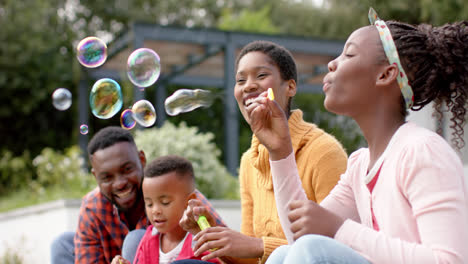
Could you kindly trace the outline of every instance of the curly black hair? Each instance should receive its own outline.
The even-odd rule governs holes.
[[[129,131],[117,126],[110,126],[102,129],[97,133],[93,137],[90,141],[87,148],[89,157],[97,151],[111,146],[117,143],[122,142],[128,142],[136,146],[134,139],[132,135]]]
[[[468,21],[463,21],[436,27],[427,24],[413,25],[395,21],[386,21],[389,27],[400,57],[402,65],[407,75],[414,94],[414,103],[411,109],[417,111],[434,100],[437,119],[440,123],[445,106],[451,113],[452,144],[460,150],[465,144],[463,137],[466,111],[468,80]],[[406,116],[406,111],[403,98],[402,99],[402,111]]]
[[[294,80],[297,84],[297,67],[292,55],[286,48],[278,44],[268,41],[258,40],[249,43],[242,48],[236,59],[235,66],[237,70],[239,62],[242,58],[242,57],[251,52],[261,52],[269,57],[272,61],[279,69],[281,77],[284,81],[290,80]],[[291,97],[288,104],[286,113],[290,114]]]

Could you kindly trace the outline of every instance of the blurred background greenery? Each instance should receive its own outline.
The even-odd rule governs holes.
[[[87,36],[97,36],[109,43],[122,32],[127,30],[133,22],[140,21],[164,25],[215,28],[219,29],[340,40],[344,40],[354,29],[368,24],[367,13],[369,6],[374,7],[382,18],[400,20],[411,23],[427,22],[436,25],[468,18],[468,5],[465,0],[300,0],[127,0],[104,1],[84,0],[1,0],[0,5],[0,123],[0,134],[3,139],[0,149],[0,210],[58,198],[77,198],[94,186],[94,179],[82,165],[84,161],[77,146],[79,133],[77,115],[77,96],[73,97],[73,106],[66,111],[57,111],[51,104],[51,94],[56,88],[66,87],[76,96],[80,74],[80,66],[75,58],[75,48],[78,41]],[[338,138],[349,153],[365,144],[355,123],[347,118],[339,117],[325,111],[322,104],[323,94],[298,94],[294,100],[295,106],[302,109],[306,120],[315,123]],[[172,128],[193,131],[188,127],[195,127],[198,134],[209,134],[206,144],[216,143],[212,151],[219,153],[211,157],[222,161],[223,145],[223,133],[215,128],[222,126],[222,107],[219,102],[204,111],[196,111],[168,120],[177,125]],[[251,133],[245,122],[240,120],[240,155],[250,144]],[[236,198],[235,184],[227,184],[231,187],[220,193],[213,192],[206,195],[215,198]],[[119,125],[118,119],[109,119],[105,125]],[[201,179],[199,185],[210,185]],[[222,163],[217,165],[222,171]],[[179,87],[169,87],[174,90]]]

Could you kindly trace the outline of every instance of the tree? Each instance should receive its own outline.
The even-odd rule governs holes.
[[[57,88],[62,87],[67,88],[74,92],[73,77],[72,45],[70,41],[73,37],[73,33],[67,24],[58,14],[56,8],[62,6],[62,1],[54,0],[29,0],[23,1],[7,0],[0,3],[0,23],[3,27],[0,31],[0,86],[2,91],[0,95],[0,134],[3,138],[2,149],[10,149],[16,156],[29,148],[33,157],[44,147],[62,147],[70,144],[71,130],[74,124],[70,121],[76,116],[73,108],[62,112],[53,108],[51,101],[51,94]]]
[[[273,24],[270,18],[271,9],[271,5],[266,5],[261,9],[257,11],[251,11],[247,9],[242,10],[242,11],[239,15],[235,15],[232,13],[232,9],[224,9],[218,23],[218,27],[223,30],[232,30],[249,32],[264,33],[268,33],[272,34],[279,33],[279,29],[275,26]]]

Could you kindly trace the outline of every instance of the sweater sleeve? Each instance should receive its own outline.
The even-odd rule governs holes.
[[[245,167],[246,165],[243,157],[241,161],[239,173],[240,191],[241,199],[241,233],[245,234],[245,235],[254,237],[253,224],[253,202],[251,194],[248,189],[248,177],[247,179],[248,174]]]
[[[468,243],[467,195],[462,165],[456,154],[441,140],[426,140],[426,142],[419,142],[406,149],[400,154],[394,152],[394,156],[398,155],[398,166],[395,170],[395,176],[400,189],[410,205],[412,210],[411,217],[415,218],[421,242],[409,242],[382,232],[378,232],[361,224],[347,220],[338,231],[334,238],[354,249],[374,263],[467,263],[468,259],[467,247]],[[395,215],[395,221],[401,221],[403,216]]]
[[[341,175],[346,171],[347,159],[347,155],[341,146],[341,144],[333,137],[325,133],[316,140],[312,141],[311,144],[314,144],[314,151],[310,151],[307,160],[310,162],[306,163],[308,167],[304,173],[312,173],[312,186],[315,196],[315,200],[318,204],[326,197],[335,186],[339,180]]]
[[[265,263],[268,258],[274,250],[280,246],[289,244],[288,243],[288,241],[284,239],[272,237],[262,237],[264,250],[264,253],[261,259],[260,260],[261,263]]]
[[[347,169],[345,173],[341,175],[340,179],[337,184],[332,190],[328,196],[320,203],[321,206],[331,211],[339,216],[344,219],[351,219],[357,222],[360,222],[360,218],[359,213],[357,209],[356,200],[354,194],[352,181],[350,178],[348,171],[351,171],[353,167],[361,155],[365,155],[366,153],[365,149],[360,149],[351,154],[348,160]]]
[[[273,184],[275,192],[275,200],[281,225],[288,242],[291,244],[294,242],[293,235],[290,229],[291,224],[288,218],[288,206],[291,201],[296,200],[307,200],[307,197],[304,191],[299,177],[296,163],[293,151],[291,154],[284,159],[274,161],[270,160],[271,171],[273,180]]]

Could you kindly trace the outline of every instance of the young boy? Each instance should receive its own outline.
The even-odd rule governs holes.
[[[157,158],[147,165],[144,172],[144,178],[142,187],[145,206],[146,214],[151,224],[148,228],[138,247],[134,262],[141,264],[158,263],[163,264],[183,259],[201,259],[202,256],[195,257],[192,248],[192,235],[183,229],[179,224],[181,218],[189,200],[197,197],[195,190],[195,182],[193,168],[190,162],[184,158],[172,155]],[[131,263],[120,256],[117,256],[113,259],[112,264]],[[214,263],[219,263],[217,259],[212,259],[208,261]]]

